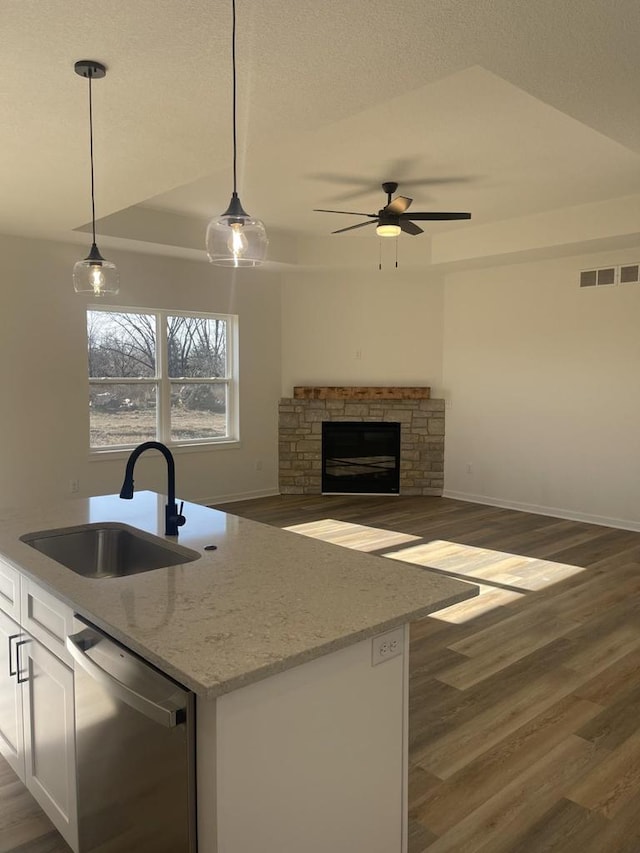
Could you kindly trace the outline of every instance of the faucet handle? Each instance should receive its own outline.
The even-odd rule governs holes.
[[[170,536],[178,536],[178,528],[186,523],[186,520],[182,513],[184,501],[181,502],[179,509],[175,501],[174,501],[165,505],[165,535]]]

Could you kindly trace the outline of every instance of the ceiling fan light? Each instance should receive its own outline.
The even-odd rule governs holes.
[[[376,229],[377,235],[381,237],[397,237],[401,233],[401,229],[399,225],[393,224],[379,224]]]

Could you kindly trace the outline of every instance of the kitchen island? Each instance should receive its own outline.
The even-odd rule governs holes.
[[[476,587],[413,566],[345,549],[197,505],[185,504],[186,525],[180,530],[179,543],[200,553],[197,561],[120,578],[92,579],[78,575],[20,541],[20,536],[37,531],[106,521],[122,522],[163,538],[165,497],[151,492],[139,492],[131,502],[107,495],[12,513],[0,524],[0,553],[4,561],[79,615],[196,693],[197,710],[198,829],[200,853],[355,853],[400,853],[406,846],[408,622],[476,594]]]

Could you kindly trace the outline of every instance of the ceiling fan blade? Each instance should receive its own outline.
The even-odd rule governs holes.
[[[414,223],[409,220],[401,219],[399,223],[401,230],[406,233],[412,235],[417,235],[424,232],[424,230]]]
[[[349,186],[361,186],[371,190],[376,185],[376,179],[372,178],[332,173],[315,173],[308,176],[310,179],[342,185]]]
[[[418,212],[411,214],[406,214],[406,218],[419,221],[424,220],[466,220],[471,219],[471,214],[463,212]]]
[[[369,221],[337,230],[330,233],[336,234],[352,230],[373,224],[377,224],[377,220]]]
[[[446,176],[448,177],[416,178],[407,177],[401,182],[406,185],[415,186],[435,186],[458,183],[468,183],[475,179],[470,176]]]
[[[325,212],[342,214],[351,215],[364,216],[372,218],[377,219],[377,214],[371,214],[358,212],[344,211],[335,210],[319,209],[314,209],[314,212]]]
[[[396,215],[404,213],[412,203],[413,199],[402,196],[397,196],[388,204],[384,208],[385,213],[390,213]]]

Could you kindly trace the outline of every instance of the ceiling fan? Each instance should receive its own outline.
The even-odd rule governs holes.
[[[471,214],[463,212],[417,212],[412,214],[406,212],[412,203],[413,199],[403,196],[392,197],[398,187],[398,182],[382,182],[382,189],[387,195],[387,204],[375,214],[333,210],[317,209],[313,212],[325,212],[368,217],[368,221],[336,230],[330,233],[338,234],[376,223],[376,233],[382,237],[391,237],[399,235],[401,231],[413,236],[422,233],[424,229],[415,224],[415,220],[422,221],[429,220],[433,221],[444,220],[463,220],[471,218]]]

